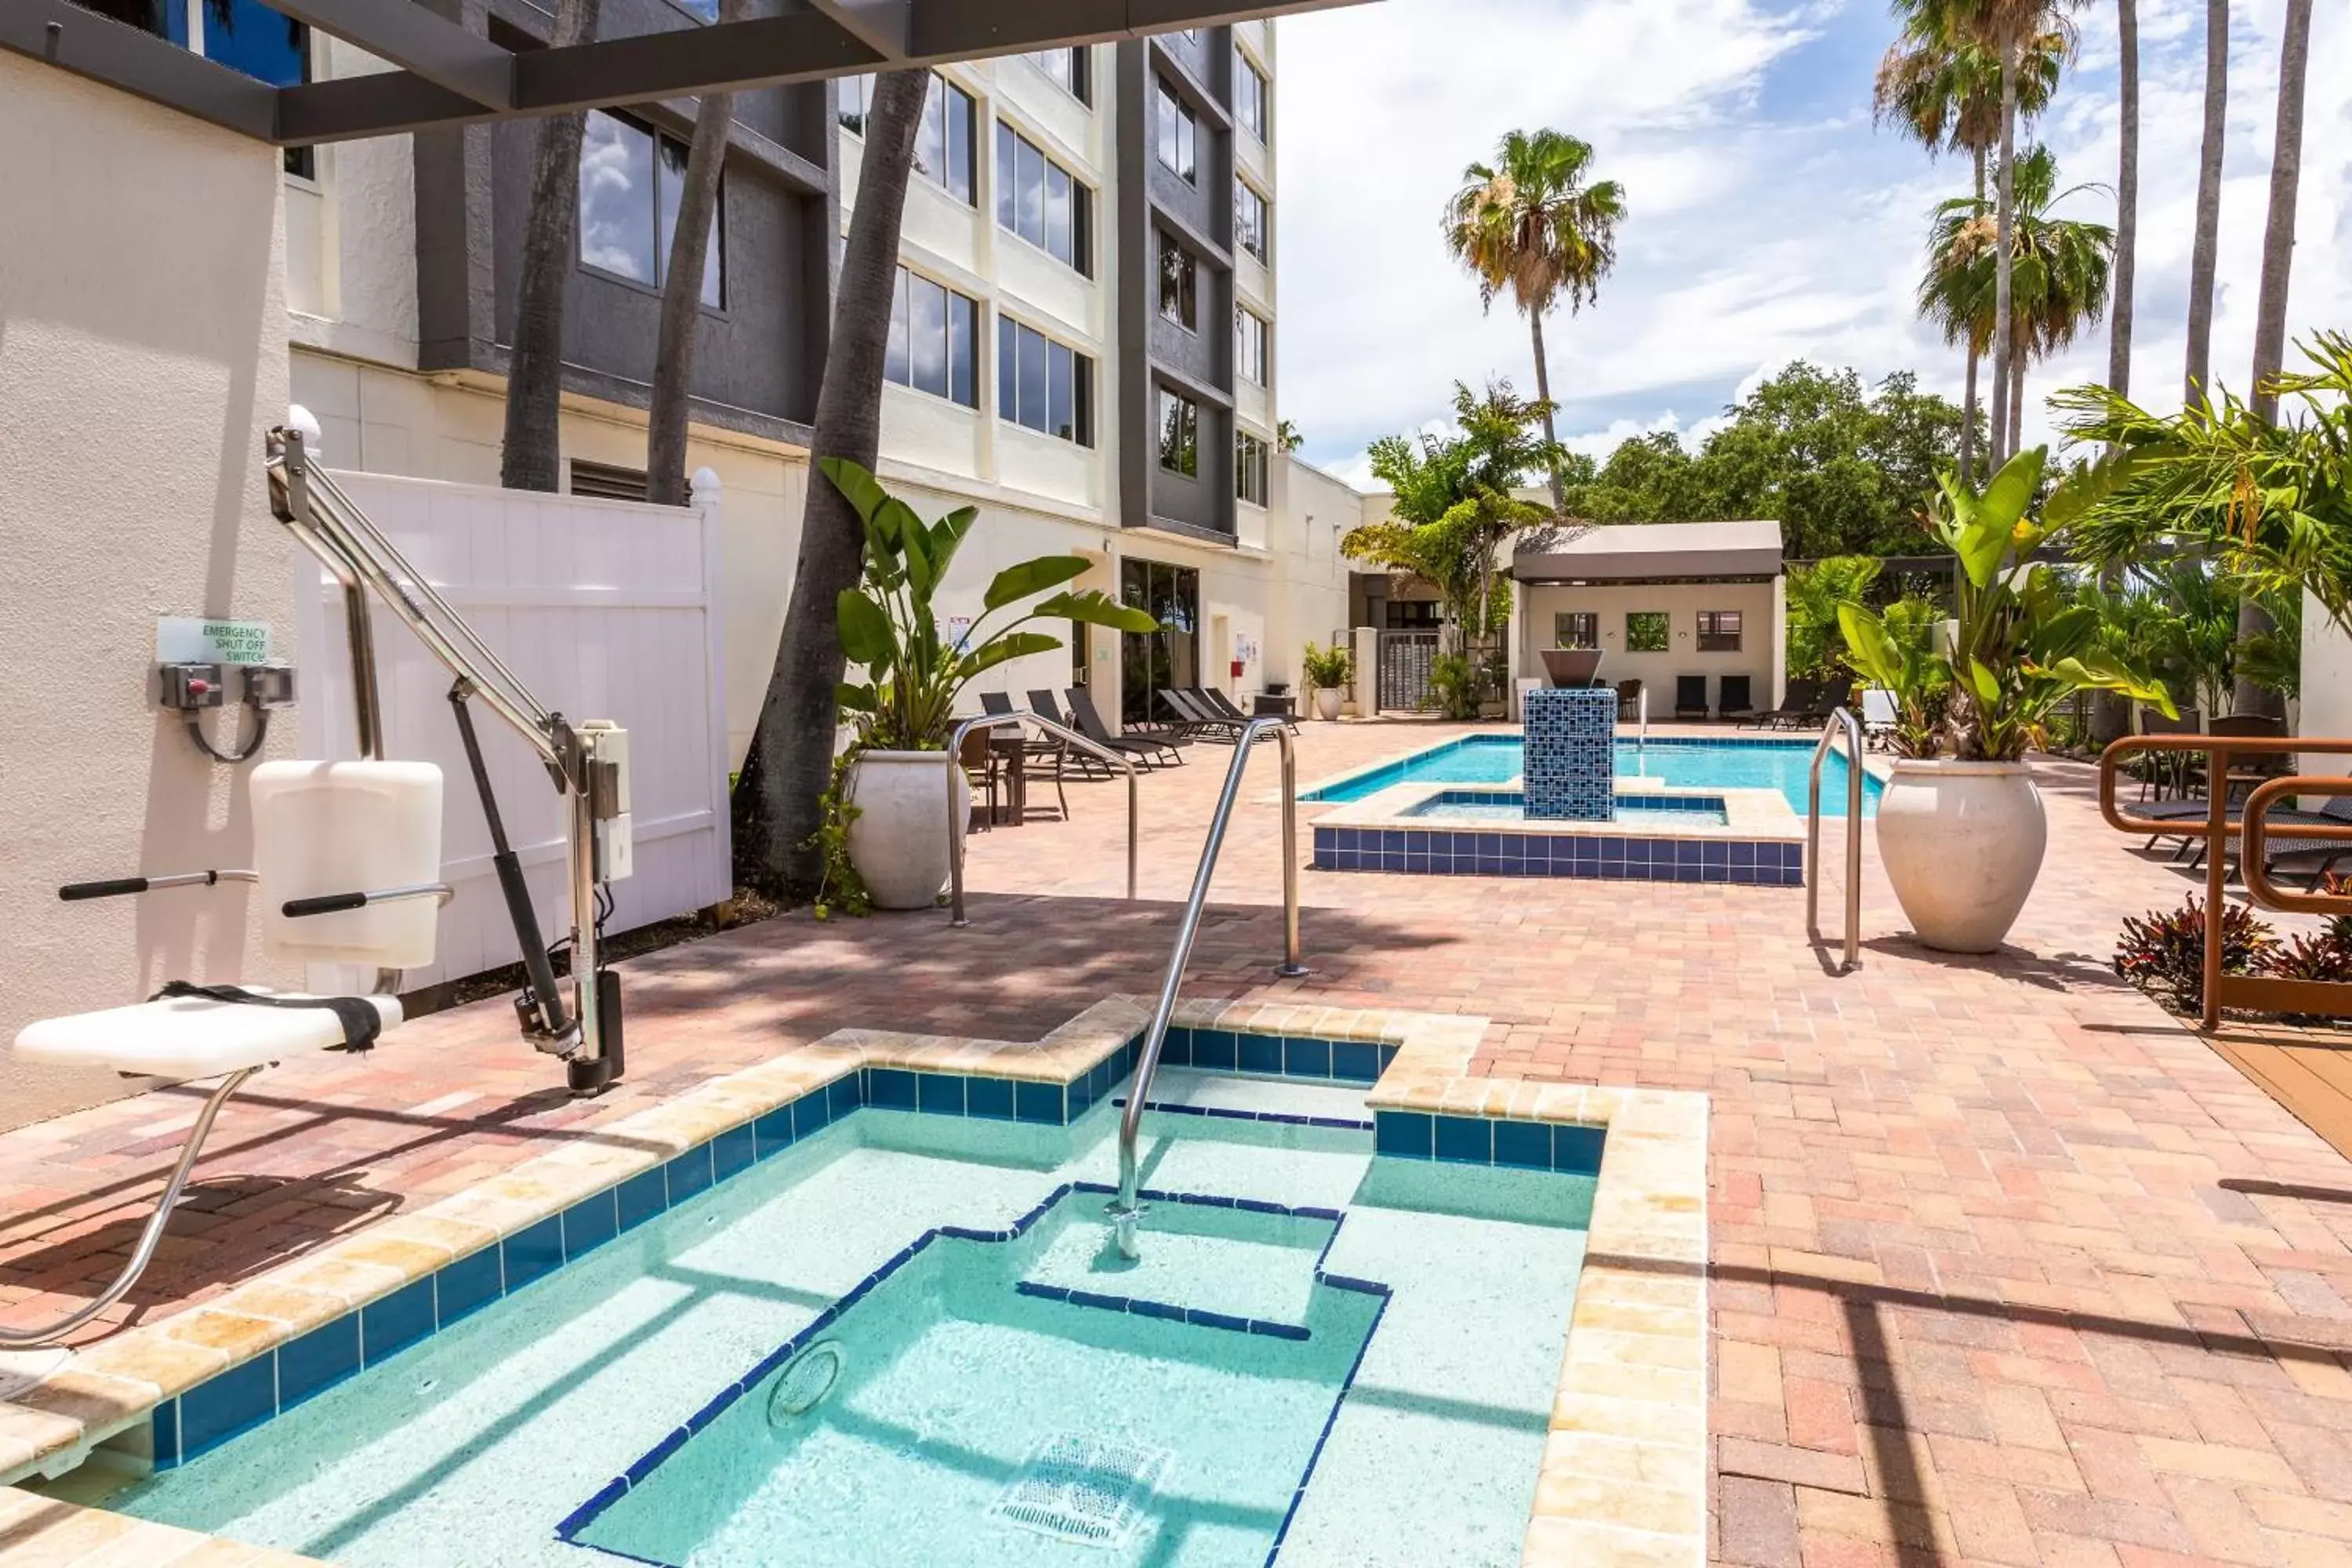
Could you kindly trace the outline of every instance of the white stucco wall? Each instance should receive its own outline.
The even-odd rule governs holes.
[[[0,776],[0,805],[12,839],[0,899],[8,962],[0,993],[0,1040],[41,1016],[138,1001],[170,978],[273,978],[254,952],[245,890],[229,886],[66,906],[53,889],[71,879],[250,864],[246,767],[205,760],[153,701],[155,624],[159,615],[231,615],[270,621],[280,654],[296,658],[287,539],[267,507],[262,438],[289,402],[278,151],[12,55],[0,57],[0,543],[15,657],[0,667],[0,694],[16,722]],[[0,1127],[125,1093],[115,1076],[28,1069],[0,1053]],[[290,752],[292,722],[280,725],[266,755]]]
[[[2314,738],[2352,738],[2352,638],[2330,621],[2318,600],[2306,593],[2303,614],[2301,693],[2297,733]],[[2310,754],[2299,764],[2305,773],[2342,773],[2352,770],[2352,758]]]
[[[1723,675],[1749,675],[1752,703],[1761,708],[1774,694],[1780,644],[1775,584],[1762,584],[1532,586],[1527,590],[1527,610],[1520,631],[1523,666],[1529,675],[1541,671],[1538,650],[1554,646],[1554,616],[1574,610],[1598,613],[1603,658],[1600,677],[1612,684],[1634,678],[1644,681],[1654,719],[1671,716],[1677,675],[1706,675],[1710,710],[1720,700]],[[1738,652],[1699,652],[1696,619],[1700,611],[1736,610],[1743,612],[1742,644]],[[1637,611],[1664,611],[1670,617],[1670,647],[1664,652],[1633,653],[1625,648],[1625,616]]]

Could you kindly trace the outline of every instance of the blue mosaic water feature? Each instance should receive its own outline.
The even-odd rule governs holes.
[[[1525,814],[1528,818],[1606,821],[1613,816],[1614,784],[1612,748],[1619,703],[1612,689],[1588,687],[1536,689],[1526,693],[1523,752]]]
[[[1645,777],[1661,780],[1669,790],[1717,790],[1730,787],[1779,789],[1796,813],[1805,809],[1807,773],[1814,743],[1809,740],[1673,737],[1640,742],[1621,735],[1615,742],[1613,772],[1620,778]],[[1525,770],[1522,740],[1517,735],[1473,735],[1451,741],[1401,760],[1357,773],[1305,795],[1302,799],[1321,803],[1353,802],[1405,782],[1502,785],[1520,777]],[[1823,763],[1823,815],[1841,817],[1845,810],[1847,763],[1834,752]],[[1864,816],[1874,816],[1882,785],[1865,773]]]

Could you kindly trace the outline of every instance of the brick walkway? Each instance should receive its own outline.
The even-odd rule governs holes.
[[[2352,1556],[2352,1170],[2210,1049],[2104,969],[2120,916],[2179,900],[2189,884],[2095,822],[2087,768],[2047,765],[2053,851],[2011,947],[1983,961],[1931,955],[1908,942],[1874,859],[1865,866],[1864,968],[1841,977],[1806,941],[1798,890],[1303,873],[1310,979],[1274,981],[1280,931],[1269,748],[1234,832],[1186,994],[1316,1000],[1486,1016],[1487,1072],[1705,1090],[1712,1096],[1717,1558],[1735,1563],[2312,1562]],[[572,1104],[496,1002],[415,1022],[363,1062],[323,1057],[267,1075],[230,1109],[153,1272],[117,1317],[150,1318],[282,1260],[289,1250],[452,1191],[694,1083],[845,1025],[1023,1037],[1109,993],[1154,987],[1226,752],[1197,746],[1191,765],[1145,780],[1144,903],[1124,904],[1120,789],[1073,785],[1076,820],[975,837],[970,930],[931,913],[820,925],[799,916],[661,953],[630,966],[630,1082],[602,1102]],[[0,1314],[42,1316],[111,1271],[198,1100],[175,1089],[0,1136]],[[1307,726],[1302,781],[1454,733],[1439,726]]]

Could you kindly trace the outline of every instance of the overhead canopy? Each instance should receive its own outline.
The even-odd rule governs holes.
[[[1525,531],[1515,541],[1511,576],[1525,584],[1677,580],[1769,579],[1783,569],[1780,524],[1770,519],[1729,521],[1601,525],[1567,523]]]
[[[394,70],[280,87],[257,80],[134,26],[110,20],[67,0],[0,0],[0,46],[242,133],[282,145],[306,145],[490,121],[911,68],[1333,7],[1358,0],[782,0],[781,13],[725,25],[698,25],[681,13],[667,27],[569,47],[509,51],[416,0],[266,0],[274,10],[390,62]]]

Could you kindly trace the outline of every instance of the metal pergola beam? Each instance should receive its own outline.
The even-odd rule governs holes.
[[[1360,0],[803,0],[788,14],[515,53],[487,41],[411,0],[267,0],[276,8],[404,68],[276,89],[62,0],[0,0],[0,45],[263,141],[305,145],[728,90],[748,90],[877,69],[911,68],[1336,7]]]

